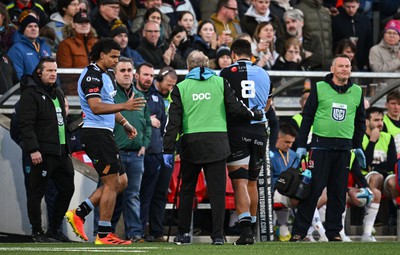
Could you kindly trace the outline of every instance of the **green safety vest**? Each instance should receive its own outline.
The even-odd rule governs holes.
[[[378,141],[376,143],[374,148],[373,159],[372,164],[379,164],[388,160],[387,159],[388,150],[391,138],[391,135],[385,132],[380,132],[380,136]],[[365,151],[370,141],[367,135],[364,135],[362,143],[363,150],[364,149]],[[362,173],[366,175],[367,172],[363,170]]]
[[[396,151],[399,156],[400,152],[400,128],[393,124],[393,123],[387,115],[384,115],[383,120],[384,123],[387,129],[387,133],[388,133],[393,136],[396,148]]]
[[[362,92],[361,88],[357,85],[353,84],[345,93],[341,94],[334,90],[328,83],[322,81],[317,83],[318,107],[315,116],[313,126],[313,133],[319,136],[333,138],[337,138],[352,139],[354,132],[354,123],[357,107],[359,106]]]
[[[177,85],[180,93],[183,111],[183,134],[211,132],[227,132],[226,116],[224,100],[224,83],[223,78],[217,76],[213,76],[204,81],[201,81],[193,79],[186,79]]]

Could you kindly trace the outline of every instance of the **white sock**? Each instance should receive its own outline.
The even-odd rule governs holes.
[[[319,213],[321,222],[325,222],[326,209],[326,205],[324,205],[319,209]]]
[[[346,235],[345,232],[345,222],[347,207],[345,207],[345,209],[342,215],[342,231],[341,229],[340,234],[341,236]]]
[[[365,207],[365,211],[363,224],[364,228],[364,232],[363,234],[367,235],[371,235],[372,230],[376,217],[378,213],[380,204],[378,203],[371,203],[371,204]]]
[[[285,208],[277,211],[275,211],[277,218],[277,225],[287,225],[288,223],[289,213],[289,209]]]
[[[325,230],[321,221],[318,209],[316,208],[314,212],[314,214],[312,222],[312,226],[317,230],[321,237],[325,235]]]
[[[310,226],[307,232],[307,236],[312,235],[315,230],[313,226]]]
[[[290,234],[289,230],[287,225],[280,225],[279,230],[279,235],[282,236],[286,236]]]

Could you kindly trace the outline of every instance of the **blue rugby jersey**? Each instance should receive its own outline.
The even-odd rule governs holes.
[[[268,73],[262,68],[255,65],[250,61],[242,59],[231,65],[225,68],[220,72],[220,76],[226,79],[235,92],[235,96],[249,108],[251,109],[256,106],[259,109],[265,110],[268,99],[271,95],[272,87]],[[228,115],[227,120],[228,124],[234,123],[247,124],[264,123],[266,120],[265,116],[262,121],[247,121],[238,119],[234,119]]]
[[[95,63],[91,63],[90,65],[85,68],[79,78],[78,83],[78,93],[80,100],[81,107],[83,111],[83,119],[84,121],[83,128],[95,128],[106,129],[113,131],[115,123],[115,114],[101,114],[95,115],[91,110],[88,103],[88,99],[94,97],[99,97],[103,103],[114,104],[114,97],[116,94],[116,87],[113,75],[108,73],[113,71],[111,70],[105,72],[100,69]]]

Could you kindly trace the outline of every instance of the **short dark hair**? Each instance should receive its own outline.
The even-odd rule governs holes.
[[[156,12],[160,14],[161,20],[162,18],[162,13],[158,8],[154,7],[149,9],[145,12],[144,16],[144,20],[146,23],[149,19],[150,15]]]
[[[151,68],[155,69],[154,68],[154,66],[150,63],[145,62],[141,64],[137,67],[136,72],[138,74],[140,74],[140,71],[144,65],[145,66]]]
[[[40,71],[41,72],[43,71],[44,67],[44,63],[56,63],[56,61],[53,57],[47,56],[46,57],[42,57],[39,61],[39,62],[36,67],[34,72]]]
[[[372,114],[375,113],[381,114],[382,115],[384,114],[384,110],[381,108],[373,106],[372,106],[367,109],[366,110],[366,119],[370,119]]]
[[[234,41],[231,46],[231,52],[233,52],[239,56],[245,56],[251,58],[252,56],[251,46],[250,42],[244,39],[238,39]]]
[[[297,136],[297,132],[294,128],[294,127],[286,123],[282,123],[281,125],[280,123],[279,129],[279,133],[281,133],[283,135],[289,135],[293,137],[296,137]]]
[[[386,101],[387,102],[391,101],[392,100],[400,100],[400,91],[396,89],[397,90],[394,90],[387,94]]]
[[[219,12],[222,8],[223,7],[227,6],[227,5],[229,1],[230,0],[219,0],[217,4],[217,12]]]
[[[333,64],[337,58],[345,58],[349,59],[350,62],[350,58],[345,54],[337,54],[333,57],[332,62],[332,66]]]
[[[68,8],[68,7],[73,0],[58,0],[57,3],[57,11],[61,14],[59,15],[63,16],[65,15],[65,11],[64,8]]]
[[[192,15],[192,16],[194,20],[194,14],[192,12],[188,11],[181,11],[183,12],[179,12],[178,18],[178,22],[179,20],[180,22],[185,14],[189,14]]]
[[[113,50],[116,50],[121,51],[121,48],[119,44],[112,39],[110,38],[104,38],[99,40],[93,45],[93,46],[91,51],[89,55],[90,55],[90,60],[92,61],[96,61],[100,59],[101,52],[107,54]]]

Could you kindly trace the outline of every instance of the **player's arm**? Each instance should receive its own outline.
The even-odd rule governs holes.
[[[146,101],[142,98],[133,98],[133,96],[126,101],[127,102],[116,104],[110,104],[104,103],[102,102],[100,97],[92,97],[88,98],[88,103],[91,110],[94,114],[110,114],[119,112],[123,110],[133,111],[136,110],[141,110],[144,106]]]

